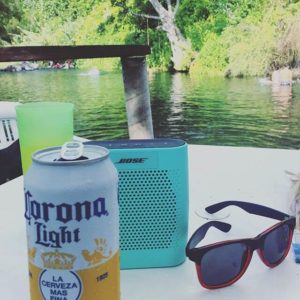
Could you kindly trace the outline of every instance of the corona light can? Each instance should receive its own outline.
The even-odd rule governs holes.
[[[118,186],[117,172],[108,156],[108,150],[102,147],[86,145],[76,142],[70,142],[61,147],[48,148],[34,153],[32,164],[25,177],[25,215],[27,231],[30,288],[31,300],[115,300],[120,299],[119,242],[118,197]]]

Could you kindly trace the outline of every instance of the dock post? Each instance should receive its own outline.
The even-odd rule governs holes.
[[[148,81],[147,70],[147,65],[145,56],[137,56],[133,57],[121,57],[123,78],[125,93],[126,108],[128,124],[129,138],[132,139],[154,139],[153,130],[152,119]]]

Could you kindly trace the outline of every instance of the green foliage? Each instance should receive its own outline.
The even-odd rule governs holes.
[[[50,21],[54,18],[59,18],[62,22],[69,21],[73,21],[80,17],[86,16],[92,9],[95,4],[100,1],[94,0],[33,0],[25,0],[24,12],[29,18],[34,18],[33,20],[39,24],[37,25],[43,26],[47,25],[48,21]]]
[[[111,6],[109,2],[96,4],[90,14],[85,17],[80,18],[76,23],[77,27],[76,33],[74,39],[75,44],[101,44],[105,45],[118,44],[125,44],[127,37],[131,31],[130,25],[116,22],[116,17],[120,8]],[[119,65],[119,59],[98,59],[96,60],[85,60],[79,61],[79,66],[85,68],[95,66],[101,69],[110,70],[116,69]]]
[[[28,45],[69,45],[116,44],[124,44],[130,31],[130,25],[121,23],[117,21],[118,12],[119,8],[111,6],[110,1],[97,1],[100,3],[92,5],[96,1],[79,1],[79,4],[86,4],[86,10],[74,13],[76,9],[70,9],[70,11],[61,15],[57,15],[57,7],[49,1],[47,4],[48,14],[44,15],[44,20],[39,22],[41,28],[37,32],[25,30],[23,30],[22,43]],[[95,67],[108,70],[113,70],[119,66],[119,59],[97,59],[95,60],[78,60],[77,67],[86,68]],[[73,7],[70,5],[76,1],[68,1],[68,7]],[[66,20],[62,22],[62,17]],[[43,23],[48,24],[43,26]]]
[[[19,34],[18,25],[20,23],[21,15],[21,2],[18,0],[0,0],[0,45],[11,42],[14,34]]]
[[[185,30],[185,34],[187,38],[191,41],[193,48],[198,51],[201,49],[204,43],[207,39],[207,35],[213,33],[217,34],[221,34],[224,28],[225,28],[227,24],[227,20],[223,15],[220,15],[216,16],[211,16],[206,20],[201,20],[193,24],[186,26]]]
[[[202,62],[195,62],[194,67],[206,66],[204,73],[208,73],[209,65],[212,65],[212,74],[219,70],[223,69],[224,59],[221,59],[220,64],[217,68],[216,63],[220,58],[220,54],[223,58],[224,49],[218,49],[218,47],[223,48],[217,40],[216,42],[217,36],[221,35],[228,26],[239,24],[243,18],[247,17],[251,13],[257,15],[257,19],[260,17],[261,11],[260,9],[264,0],[237,0],[233,1],[223,0],[209,0],[195,1],[183,0],[180,8],[177,22],[181,29],[189,40],[190,40],[194,49],[201,52],[198,61],[206,53],[210,56],[212,52],[217,55],[212,59],[208,57],[206,63]],[[213,40],[209,39],[213,36]],[[206,47],[204,43],[208,43]],[[215,59],[215,62],[210,61]],[[208,52],[207,49],[211,49]]]
[[[224,74],[228,61],[228,57],[227,52],[228,54],[229,45],[224,43],[217,35],[216,33],[210,33],[206,35],[206,39],[202,48],[198,56],[191,66],[190,72],[192,76],[196,76],[205,74],[206,75],[220,75]]]
[[[299,64],[300,58],[300,0],[181,0],[176,17],[176,23],[185,38],[189,40],[194,51],[198,53],[190,71],[192,75],[207,74],[225,74],[233,76],[255,76],[269,73],[274,69],[287,65],[292,67]],[[157,15],[149,0],[0,0],[0,43],[13,43],[19,45],[49,45],[112,44],[145,44],[149,42],[151,53],[148,57],[148,65],[152,68],[165,70],[169,68],[172,55],[170,45],[165,33],[158,28],[161,24],[159,20],[147,19],[140,14]],[[81,60],[76,64],[82,68],[96,67],[108,70],[112,70],[120,66],[119,59],[105,59],[101,60]],[[166,8],[168,0],[159,0]],[[170,0],[174,7],[176,0]]]
[[[265,74],[267,72],[267,68],[271,59],[274,46],[274,32],[272,27],[267,25],[260,28],[250,24],[241,23],[238,27],[238,30],[229,30],[224,33],[224,39],[232,42],[228,53],[229,59],[228,58],[229,63],[227,67],[232,76],[253,76]]]
[[[192,75],[199,75],[205,73],[216,73],[226,74],[232,76],[259,76],[268,74],[273,70],[285,66],[295,67],[300,58],[300,25],[299,21],[300,7],[300,2],[292,4],[282,0],[272,1],[272,7],[269,1],[265,1],[265,5],[260,12],[254,10],[252,15],[251,10],[246,17],[240,20],[238,24],[232,24],[227,26],[219,36],[212,37],[210,33],[200,50],[200,54],[192,66],[191,71]],[[239,7],[239,11],[243,11]]]

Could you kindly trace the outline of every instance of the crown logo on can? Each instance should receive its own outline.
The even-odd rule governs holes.
[[[72,269],[76,258],[74,255],[67,253],[60,252],[57,250],[54,252],[47,252],[42,254],[41,257],[43,261],[44,267],[44,268],[55,269],[62,269],[60,270]]]

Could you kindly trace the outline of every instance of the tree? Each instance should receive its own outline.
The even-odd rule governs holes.
[[[178,11],[180,3],[180,0],[176,0],[175,4],[170,0],[163,1],[155,0],[149,0],[157,15],[143,14],[136,14],[149,19],[155,19],[160,21],[162,25],[158,28],[163,30],[166,34],[171,46],[172,54],[171,58],[173,65],[173,69],[177,71],[184,72],[188,71],[194,56],[191,45],[184,37],[175,22],[176,15]]]

